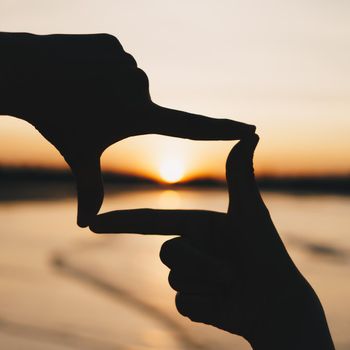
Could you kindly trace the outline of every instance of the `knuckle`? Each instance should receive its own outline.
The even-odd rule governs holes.
[[[164,242],[160,250],[160,255],[159,253],[160,259],[165,265],[168,265],[170,261],[170,257],[174,255],[173,252],[176,248],[176,245],[178,241],[180,238],[177,237],[177,238],[172,239]]]
[[[181,289],[178,277],[176,275],[173,270],[171,270],[168,276],[168,282],[170,286],[173,290],[178,291]]]
[[[160,259],[161,260],[163,264],[167,265],[168,261],[168,249],[169,241],[165,241],[161,247],[159,255]]]
[[[89,229],[94,233],[101,233],[106,232],[106,228],[104,228],[99,217],[96,217],[92,219],[89,225]]]
[[[90,224],[89,227],[90,231],[94,233],[99,233],[98,229],[94,224]]]
[[[114,46],[119,43],[118,39],[114,36],[110,34],[106,33],[101,33],[99,36],[101,40],[105,43],[109,45],[113,45]]]
[[[175,304],[178,311],[182,316],[188,317],[189,313],[189,311],[186,305],[185,298],[181,293],[177,293],[175,299]]]
[[[210,324],[208,320],[208,312],[206,304],[200,298],[198,299],[195,297],[178,292],[176,296],[175,301],[176,307],[178,311],[182,316],[187,317],[194,322],[202,322]]]
[[[89,228],[91,232],[95,233],[96,234],[102,233],[103,231],[102,229],[95,224],[90,224]]]

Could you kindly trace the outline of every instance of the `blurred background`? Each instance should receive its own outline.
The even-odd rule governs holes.
[[[337,349],[350,349],[350,228],[350,40],[350,3],[342,0],[279,1],[239,0],[206,1],[123,0],[67,0],[55,1],[33,0],[0,0],[0,31],[22,31],[40,34],[105,32],[115,35],[149,77],[151,95],[156,104],[210,116],[230,118],[256,125],[261,140],[256,153],[256,171],[265,200],[284,241],[297,265],[315,288],[324,306]],[[174,293],[167,284],[167,270],[157,257],[164,237],[96,235],[75,226],[76,207],[73,182],[59,153],[29,123],[7,116],[0,116],[0,347],[6,349],[250,349],[244,340],[211,327],[192,323],[178,314],[174,304]],[[224,164],[233,142],[199,142],[150,135],[126,139],[109,148],[103,156],[102,163],[106,174],[107,194],[102,210],[141,207],[226,210],[228,200],[224,181]]]

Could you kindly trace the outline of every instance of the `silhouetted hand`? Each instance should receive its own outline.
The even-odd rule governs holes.
[[[143,210],[112,212],[97,216],[91,228],[94,232],[132,232],[150,234],[168,234],[181,236],[165,242],[160,253],[161,260],[170,268],[169,283],[177,292],[176,305],[179,312],[194,321],[205,323],[242,336],[249,341],[254,349],[291,349],[295,350],[334,349],[322,307],[314,291],[298,270],[288,254],[279,236],[261,197],[255,181],[252,159],[258,139],[256,135],[239,141],[230,153],[226,166],[227,181],[229,190],[229,206],[227,214],[208,211],[199,211]]]
[[[0,72],[1,76],[0,95],[0,113],[14,116],[24,119],[36,127],[42,135],[58,149],[70,166],[77,180],[78,200],[78,224],[83,227],[88,225],[92,217],[98,212],[103,200],[103,187],[100,170],[100,156],[107,147],[116,142],[131,136],[146,134],[160,134],[198,140],[231,140],[238,139],[255,131],[253,126],[225,119],[215,119],[160,107],[151,101],[147,76],[137,65],[133,57],[124,51],[120,43],[115,37],[105,34],[83,35],[51,35],[41,36],[23,33],[0,33]]]

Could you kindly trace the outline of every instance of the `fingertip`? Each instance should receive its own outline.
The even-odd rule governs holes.
[[[96,233],[94,234],[98,234],[102,233],[101,230],[99,230],[97,226],[93,224],[89,224],[88,226],[91,232]]]
[[[99,234],[107,231],[103,228],[101,222],[101,216],[102,214],[99,215],[96,215],[90,220],[89,225],[88,224],[90,230],[94,233]]]
[[[182,316],[187,317],[194,322],[204,322],[204,323],[208,322],[211,317],[213,317],[214,310],[213,309],[213,296],[207,296],[198,294],[194,294],[179,292],[177,292],[175,299],[175,304],[178,311]]]
[[[82,228],[87,228],[101,208],[103,202],[104,194],[103,184],[99,162],[99,159],[92,159],[88,162],[76,164],[72,169],[76,179],[77,201],[77,225]]]
[[[78,204],[77,221],[77,225],[82,228],[87,228],[85,227],[89,226],[89,216],[85,211],[85,210],[81,208],[79,197],[79,194],[78,196]]]
[[[81,200],[80,201],[78,197],[78,208],[77,221],[77,225],[82,228],[85,228],[91,225],[93,225],[94,220],[98,213],[102,204],[103,198],[90,198],[90,200],[84,199],[86,200]]]
[[[258,143],[260,139],[259,135],[254,132],[254,133],[251,134],[241,139],[239,143],[242,144],[242,148],[244,146],[248,146],[250,145],[255,147]]]
[[[149,126],[147,133],[153,133],[171,136],[191,139],[196,140],[238,140],[252,134],[256,131],[256,126],[233,120],[229,118],[214,118],[172,109],[160,106],[153,103],[151,107],[152,122]]]
[[[100,209],[102,205],[103,199],[103,188],[102,184],[99,184],[94,187],[90,188],[88,187],[78,188],[78,206],[77,221],[77,225],[82,228],[88,227],[94,220]]]
[[[77,225],[81,228],[85,228],[89,226],[88,221],[84,218],[79,218],[79,217],[78,215],[77,221]]]
[[[85,214],[80,214],[78,211],[77,221],[77,225],[82,228],[90,227],[91,230],[91,221],[92,223],[93,217],[97,214],[96,212],[94,216],[93,214],[90,215]],[[96,232],[92,230],[93,232],[98,233]]]
[[[246,125],[246,130],[251,134],[255,134],[256,130],[256,126],[255,125],[247,124],[246,123],[247,127]]]
[[[260,140],[260,138],[258,134],[254,133],[249,139],[248,143],[247,148],[248,153],[250,154],[251,160],[253,160],[254,153],[257,146]]]
[[[232,149],[230,153],[231,156],[231,154],[236,155],[241,153],[244,152],[254,151],[260,139],[259,135],[255,133],[252,134],[247,136],[246,136],[239,141]]]
[[[246,138],[248,138],[255,134],[256,128],[256,126],[251,124],[247,124],[242,122],[238,122],[230,119],[224,119],[220,120],[220,119],[217,121],[226,121],[228,122],[226,126],[222,126],[231,134],[231,138],[227,137],[227,139],[237,140],[242,140]]]
[[[181,253],[183,250],[184,242],[184,238],[182,237],[175,237],[175,238],[165,241],[161,247],[159,255],[160,259],[162,263],[170,268],[174,263],[174,261],[177,261],[181,255]]]
[[[257,134],[255,132],[253,136],[252,134],[252,137],[254,141],[254,143],[255,141],[257,145],[260,140],[260,136]]]
[[[258,134],[255,133],[243,140],[242,141],[246,142],[246,147],[250,150],[254,152],[255,149],[259,142],[260,138]]]

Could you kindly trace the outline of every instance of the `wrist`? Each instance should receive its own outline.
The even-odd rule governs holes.
[[[310,286],[301,293],[292,294],[285,298],[280,300],[273,308],[268,310],[260,319],[253,332],[247,339],[254,350],[272,350],[276,349],[293,350],[334,350],[334,347],[325,316],[322,306],[317,296]]]

